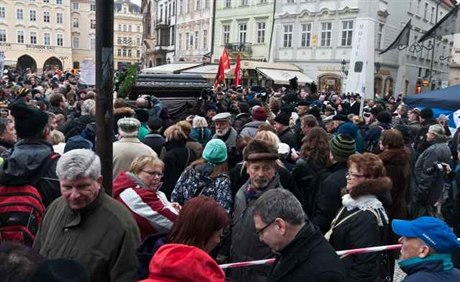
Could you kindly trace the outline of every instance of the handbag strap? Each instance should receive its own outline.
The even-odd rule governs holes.
[[[328,242],[333,232],[333,230],[342,224],[349,219],[357,214],[363,210],[358,209],[358,210],[350,214],[337,223],[338,220],[342,214],[345,209],[345,207],[342,207],[342,208],[334,219],[331,224],[331,228],[330,229],[324,236]]]
[[[188,165],[190,161],[190,148],[186,147],[187,151],[187,160],[185,164],[185,168],[184,166],[185,169]]]

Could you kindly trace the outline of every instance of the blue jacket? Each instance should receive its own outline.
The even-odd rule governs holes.
[[[403,282],[441,282],[460,281],[460,270],[453,267],[453,265],[450,254],[434,254],[422,259],[418,258],[414,258],[403,260],[399,262],[401,269],[408,275]]]

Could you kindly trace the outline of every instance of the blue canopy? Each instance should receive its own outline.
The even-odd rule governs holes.
[[[460,109],[460,85],[456,85],[450,87],[420,94],[408,96],[403,98],[404,103],[408,105],[411,108],[417,107],[424,108],[426,107],[443,109],[445,110],[456,111]]]

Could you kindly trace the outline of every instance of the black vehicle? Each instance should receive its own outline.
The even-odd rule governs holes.
[[[139,73],[136,83],[129,95],[129,100],[136,100],[139,96],[144,95],[154,96],[160,99],[165,107],[167,108],[173,120],[180,120],[192,114],[196,114],[200,106],[200,98],[203,92],[212,88],[212,85],[204,78],[200,75],[172,74],[157,74]]]

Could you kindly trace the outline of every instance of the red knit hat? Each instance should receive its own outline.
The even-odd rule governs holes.
[[[261,106],[260,106],[253,110],[252,112],[252,116],[253,120],[262,121],[266,121],[268,114],[265,109]]]
[[[159,248],[152,259],[149,266],[149,278],[138,282],[170,282],[174,281],[205,282],[221,282],[225,281],[225,275],[223,271],[215,261],[204,251],[196,247],[180,244],[166,244]]]

